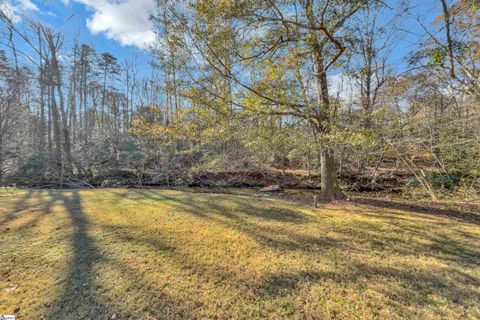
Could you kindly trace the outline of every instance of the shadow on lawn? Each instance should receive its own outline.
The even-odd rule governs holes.
[[[109,319],[114,313],[122,319],[138,318],[138,312],[143,311],[147,313],[159,315],[168,319],[188,318],[193,319],[192,315],[176,301],[153,284],[146,281],[142,275],[135,267],[129,265],[130,261],[120,261],[112,258],[108,252],[98,246],[93,237],[89,235],[89,228],[91,224],[86,217],[82,207],[80,195],[78,190],[65,191],[55,190],[49,192],[54,202],[62,202],[70,218],[73,229],[71,239],[73,254],[63,286],[61,293],[50,307],[49,313],[45,319]],[[148,297],[155,297],[155,301],[150,301],[150,310],[122,310],[121,306],[123,297],[118,297],[119,301],[110,301],[106,303],[98,293],[100,288],[97,280],[102,276],[96,269],[96,264],[105,263],[122,274],[127,276],[130,286],[127,291],[129,295],[137,293],[139,300],[142,294],[147,293]],[[139,239],[126,232],[124,242],[139,243]],[[171,247],[162,247],[156,242],[156,250],[169,251]],[[110,231],[107,226],[103,226],[104,231]]]
[[[351,225],[337,225],[335,231],[343,237],[334,239],[321,234],[314,236],[302,231],[302,225],[313,221],[314,217],[309,217],[300,211],[282,209],[276,214],[271,213],[275,208],[269,208],[267,203],[262,201],[256,206],[255,199],[233,198],[228,200],[235,203],[231,209],[223,206],[220,199],[214,196],[205,201],[195,195],[183,194],[172,196],[144,190],[130,190],[141,198],[157,201],[164,201],[191,215],[218,223],[243,233],[256,240],[261,244],[280,251],[293,250],[310,254],[317,254],[334,249],[340,251],[340,255],[351,258],[350,263],[332,272],[324,272],[313,269],[299,272],[289,272],[275,273],[263,276],[258,282],[249,284],[258,295],[270,297],[290,295],[298,290],[302,284],[312,284],[329,280],[339,283],[354,283],[360,278],[370,279],[374,282],[383,282],[381,293],[392,301],[410,306],[418,304],[427,305],[434,303],[428,295],[433,292],[454,303],[467,298],[479,300],[476,296],[479,290],[470,289],[479,286],[480,280],[467,274],[446,266],[437,274],[432,271],[415,271],[370,264],[360,258],[352,258],[352,254],[368,254],[372,250],[387,256],[391,254],[411,257],[417,255],[431,257],[474,269],[480,262],[480,253],[476,246],[470,246],[470,240],[463,236],[461,241],[443,234],[437,221],[416,221],[422,226],[415,228],[400,219],[388,220],[388,214],[379,215],[387,225],[398,228],[390,235],[391,230],[385,230],[381,225],[357,221]],[[285,222],[295,226],[294,232],[281,227]],[[422,210],[418,213],[411,208],[411,213],[436,215]],[[410,237],[400,237],[401,232],[411,235]],[[394,286],[389,285],[393,280]]]
[[[32,217],[15,228],[17,230],[25,229],[34,226],[50,213],[52,208],[59,199],[52,198],[45,202],[45,192],[42,190],[34,190],[28,189],[25,193],[16,203],[14,207],[7,211],[5,218],[0,221],[0,226],[8,226],[8,223],[27,215]]]
[[[480,236],[473,233],[467,233],[461,230],[452,228],[453,222],[443,222],[432,220],[411,220],[402,218],[400,213],[385,212],[381,214],[366,210],[356,212],[349,210],[347,214],[352,215],[359,215],[363,217],[371,217],[376,220],[382,219],[382,223],[371,221],[357,221],[353,224],[348,223],[337,226],[336,232],[342,235],[345,241],[354,241],[363,245],[364,249],[379,251],[383,254],[390,254],[406,256],[421,256],[432,257],[445,262],[451,262],[468,267],[474,267],[480,264]],[[453,230],[449,233],[444,232],[447,227]]]
[[[366,210],[361,211],[360,215],[382,218],[385,224],[396,228],[395,232],[391,234],[377,223],[362,221],[358,221],[353,225],[344,224],[335,226],[334,230],[338,233],[344,235],[345,241],[321,234],[313,235],[303,232],[302,225],[313,221],[315,217],[310,217],[299,211],[284,208],[268,207],[268,202],[264,200],[233,197],[228,201],[235,203],[234,208],[226,208],[214,195],[207,201],[199,201],[200,197],[195,194],[184,196],[170,196],[142,190],[130,190],[138,195],[143,199],[150,199],[156,201],[166,201],[192,215],[211,220],[241,232],[256,240],[263,245],[280,250],[296,250],[308,252],[322,252],[333,248],[358,253],[366,250],[379,249],[385,253],[406,255],[419,254],[425,254],[440,259],[470,266],[480,263],[480,249],[471,244],[467,245],[454,238],[432,232],[447,226],[435,220],[427,222],[418,222],[419,226],[415,228],[397,213],[379,214],[370,213]],[[283,222],[292,223],[294,231],[285,229]],[[404,234],[409,234],[418,241],[405,240]],[[471,240],[474,235],[469,235],[461,237],[466,241]],[[357,214],[351,210],[345,214]],[[256,206],[255,201],[260,201]]]
[[[435,216],[442,216],[454,219],[462,222],[466,222],[475,224],[480,225],[480,213],[468,212],[454,209],[450,209],[440,208],[433,206],[429,206],[421,204],[407,203],[396,201],[391,201],[383,199],[379,199],[363,197],[354,197],[353,200],[355,203],[364,204],[384,209],[386,208],[407,211],[417,214],[423,214]]]
[[[73,255],[63,287],[63,291],[51,307],[50,312],[46,319],[63,319],[67,318],[76,319],[94,319],[100,314],[105,314],[106,308],[99,299],[96,293],[94,265],[101,261],[102,257],[93,240],[88,234],[88,222],[84,215],[78,190],[64,191],[49,191],[50,196],[57,201],[62,202],[71,220],[73,228],[73,233],[71,237],[71,243]]]
[[[340,258],[347,257],[352,260],[331,271],[322,271],[306,265],[303,271],[291,269],[288,265],[280,272],[269,273],[246,281],[239,281],[234,272],[225,267],[205,264],[175,247],[168,239],[152,226],[146,226],[146,230],[138,229],[133,225],[123,226],[98,225],[124,250],[141,247],[147,252],[165,255],[180,271],[185,270],[187,276],[191,270],[202,281],[213,281],[221,287],[226,284],[247,302],[259,296],[263,300],[301,294],[303,289],[329,281],[334,281],[340,287],[347,285],[357,291],[362,291],[358,279],[368,279],[370,283],[383,285],[372,288],[409,313],[411,307],[434,305],[429,295],[434,293],[457,305],[466,299],[479,302],[478,294],[479,279],[454,269],[435,272],[418,271],[372,264],[365,260],[373,248],[385,255],[393,253],[407,256],[417,253],[443,259],[473,268],[480,263],[478,251],[454,239],[441,237],[430,228],[435,222],[426,222],[422,228],[408,228],[400,219],[387,222],[414,235],[409,241],[390,235],[382,228],[368,223],[341,227],[336,230],[345,237],[335,239],[322,234],[312,235],[303,230],[306,224],[318,221],[323,217],[311,217],[298,210],[269,206],[268,201],[259,201],[243,197],[232,197],[229,201],[232,207],[227,207],[215,195],[207,197],[206,201],[201,197],[185,193],[174,196],[143,190],[130,190],[124,194],[116,194],[119,198],[133,194],[135,199],[163,201],[190,215],[237,230],[282,255],[295,251],[299,258],[329,259],[322,253],[333,249],[337,250]],[[158,288],[158,284],[147,281],[141,270],[128,259],[114,258],[89,235],[89,222],[83,211],[79,191],[75,190],[65,191],[54,190],[49,192],[51,200],[44,208],[50,208],[56,201],[63,204],[70,218],[73,228],[71,239],[73,254],[62,290],[46,319],[90,319],[105,318],[111,315],[111,310],[119,307],[123,301],[105,301],[99,294],[97,264],[104,262],[127,276],[130,282],[129,295],[152,298],[147,310],[123,310],[125,318],[148,314],[162,318],[197,318],[200,310],[205,307],[200,300],[190,301],[177,301]],[[203,301],[213,305],[215,301]]]
[[[311,222],[313,218],[299,211],[286,208],[270,207],[268,202],[260,201],[257,205],[255,199],[240,197],[232,197],[230,203],[234,204],[234,208],[229,208],[222,205],[221,200],[212,195],[207,201],[200,201],[200,195],[175,196],[171,196],[140,190],[130,190],[144,199],[150,199],[156,201],[165,201],[181,210],[194,216],[212,221],[245,234],[265,246],[279,250],[300,251],[322,251],[336,247],[340,249],[346,249],[347,244],[339,242],[325,235],[319,237],[310,235],[302,232],[302,225]],[[290,231],[284,228],[287,222],[294,231]]]
[[[33,196],[34,192],[32,190],[28,190],[16,203],[14,207],[9,210],[5,215],[5,216],[0,222],[0,226],[5,225],[9,222],[14,220],[18,218],[20,213],[28,208],[27,204]]]

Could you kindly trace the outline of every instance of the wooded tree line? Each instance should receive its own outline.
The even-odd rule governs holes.
[[[200,181],[206,172],[256,172],[301,170],[321,188],[321,197],[327,201],[343,197],[341,187],[350,187],[357,179],[369,188],[382,187],[384,177],[402,175],[401,184],[420,187],[433,198],[448,190],[474,190],[480,186],[480,29],[478,0],[430,0],[440,11],[433,21],[426,22],[417,17],[413,4],[407,1],[273,0],[159,0],[152,18],[157,30],[157,43],[150,48],[151,73],[139,72],[135,59],[120,61],[110,52],[99,52],[92,46],[72,38],[65,44],[66,35],[32,20],[26,28],[19,29],[6,12],[1,12],[2,28],[0,56],[0,179],[3,183],[85,185],[111,185],[111,181],[126,181],[130,184],[190,184]],[[409,49],[397,47],[406,39],[415,40]],[[417,36],[405,22],[416,23]]]

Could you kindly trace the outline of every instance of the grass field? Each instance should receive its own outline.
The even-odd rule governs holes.
[[[18,319],[228,319],[286,318],[299,319],[480,319],[480,222],[463,216],[408,210],[348,203],[327,205],[317,209],[281,200],[236,194],[206,194],[197,191],[104,189],[100,190],[54,190],[4,191],[0,193],[0,314],[12,314],[16,308]]]

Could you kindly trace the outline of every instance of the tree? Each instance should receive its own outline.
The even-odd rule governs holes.
[[[446,0],[436,0],[441,6],[441,14],[435,19],[433,24],[429,27],[419,20],[419,22],[425,33],[425,39],[422,39],[423,48],[419,48],[414,58],[415,62],[425,64],[433,68],[442,78],[454,80],[461,90],[467,89],[468,93],[480,100],[480,77],[478,65],[480,61],[478,42],[478,35],[480,31],[475,18],[480,12],[480,8],[477,0],[462,0],[456,1],[450,6]]]
[[[0,50],[0,181],[3,181],[4,163],[5,159],[6,161],[7,146],[6,142],[8,137],[12,132],[15,119],[17,113],[14,106],[19,102],[17,99],[18,95],[16,93],[19,88],[16,88],[15,79],[15,70],[10,67],[9,62],[3,50]]]
[[[94,58],[96,53],[94,48],[86,44],[82,44],[80,47],[80,56],[78,60],[78,64],[79,64],[77,68],[79,73],[79,108],[80,106],[79,114],[80,128],[86,128],[88,124],[86,116],[87,112],[88,90],[89,77],[91,73],[93,73]]]
[[[356,130],[361,134],[363,143],[358,143],[358,149],[354,152],[358,156],[357,163],[358,174],[362,174],[367,166],[368,158],[372,158],[372,144],[378,144],[380,162],[381,160],[385,144],[380,133],[381,127],[375,125],[377,117],[374,112],[380,112],[383,105],[382,95],[389,82],[394,82],[396,77],[395,63],[392,59],[392,51],[402,34],[399,30],[398,22],[402,16],[402,14],[380,2],[370,2],[361,13],[352,18],[352,31],[347,39],[351,44],[351,50],[348,55],[348,62],[346,68],[347,81],[351,81],[353,87],[352,91],[352,104],[360,109],[361,122],[354,120],[353,123],[357,126]],[[371,177],[374,178],[376,173],[374,172]]]
[[[333,145],[328,138],[334,126],[334,111],[329,93],[328,82],[328,71],[337,66],[346,48],[346,44],[342,40],[342,34],[347,28],[349,19],[365,7],[368,1],[315,1],[311,0],[289,1],[256,1],[230,2],[211,0],[192,1],[193,12],[185,13],[186,9],[169,1],[160,2],[158,19],[169,19],[175,23],[176,30],[183,30],[183,38],[178,40],[177,51],[190,53],[191,61],[188,68],[198,67],[198,72],[190,72],[192,87],[198,87],[193,98],[196,102],[207,103],[213,100],[223,100],[226,104],[230,103],[239,108],[275,115],[300,117],[311,124],[316,136],[321,160],[321,198],[328,201],[343,197],[338,187]],[[300,70],[307,78],[313,79],[315,100],[310,99],[311,88],[307,88],[308,98],[295,93],[287,87],[287,83],[295,88],[303,88],[303,77],[297,77]],[[238,93],[236,97],[217,94],[216,86],[214,82],[219,76],[232,82],[232,90]],[[280,85],[276,86],[269,85],[274,79]],[[279,61],[290,61],[283,64]]]
[[[107,81],[109,76],[114,75],[118,75],[120,72],[120,67],[117,61],[117,58],[110,53],[105,52],[101,54],[98,64],[102,73],[103,77],[102,95],[101,102],[101,123],[102,129],[105,125],[105,112]]]

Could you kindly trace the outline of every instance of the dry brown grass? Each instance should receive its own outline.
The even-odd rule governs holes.
[[[0,314],[10,314],[19,306],[18,319],[106,319],[115,314],[117,319],[173,319],[177,318],[232,319],[281,318],[304,319],[480,319],[480,224],[463,216],[398,210],[394,208],[354,204],[327,205],[318,209],[281,200],[234,194],[202,193],[197,190],[141,190],[105,189],[101,190],[54,190],[10,191],[0,193]]]

